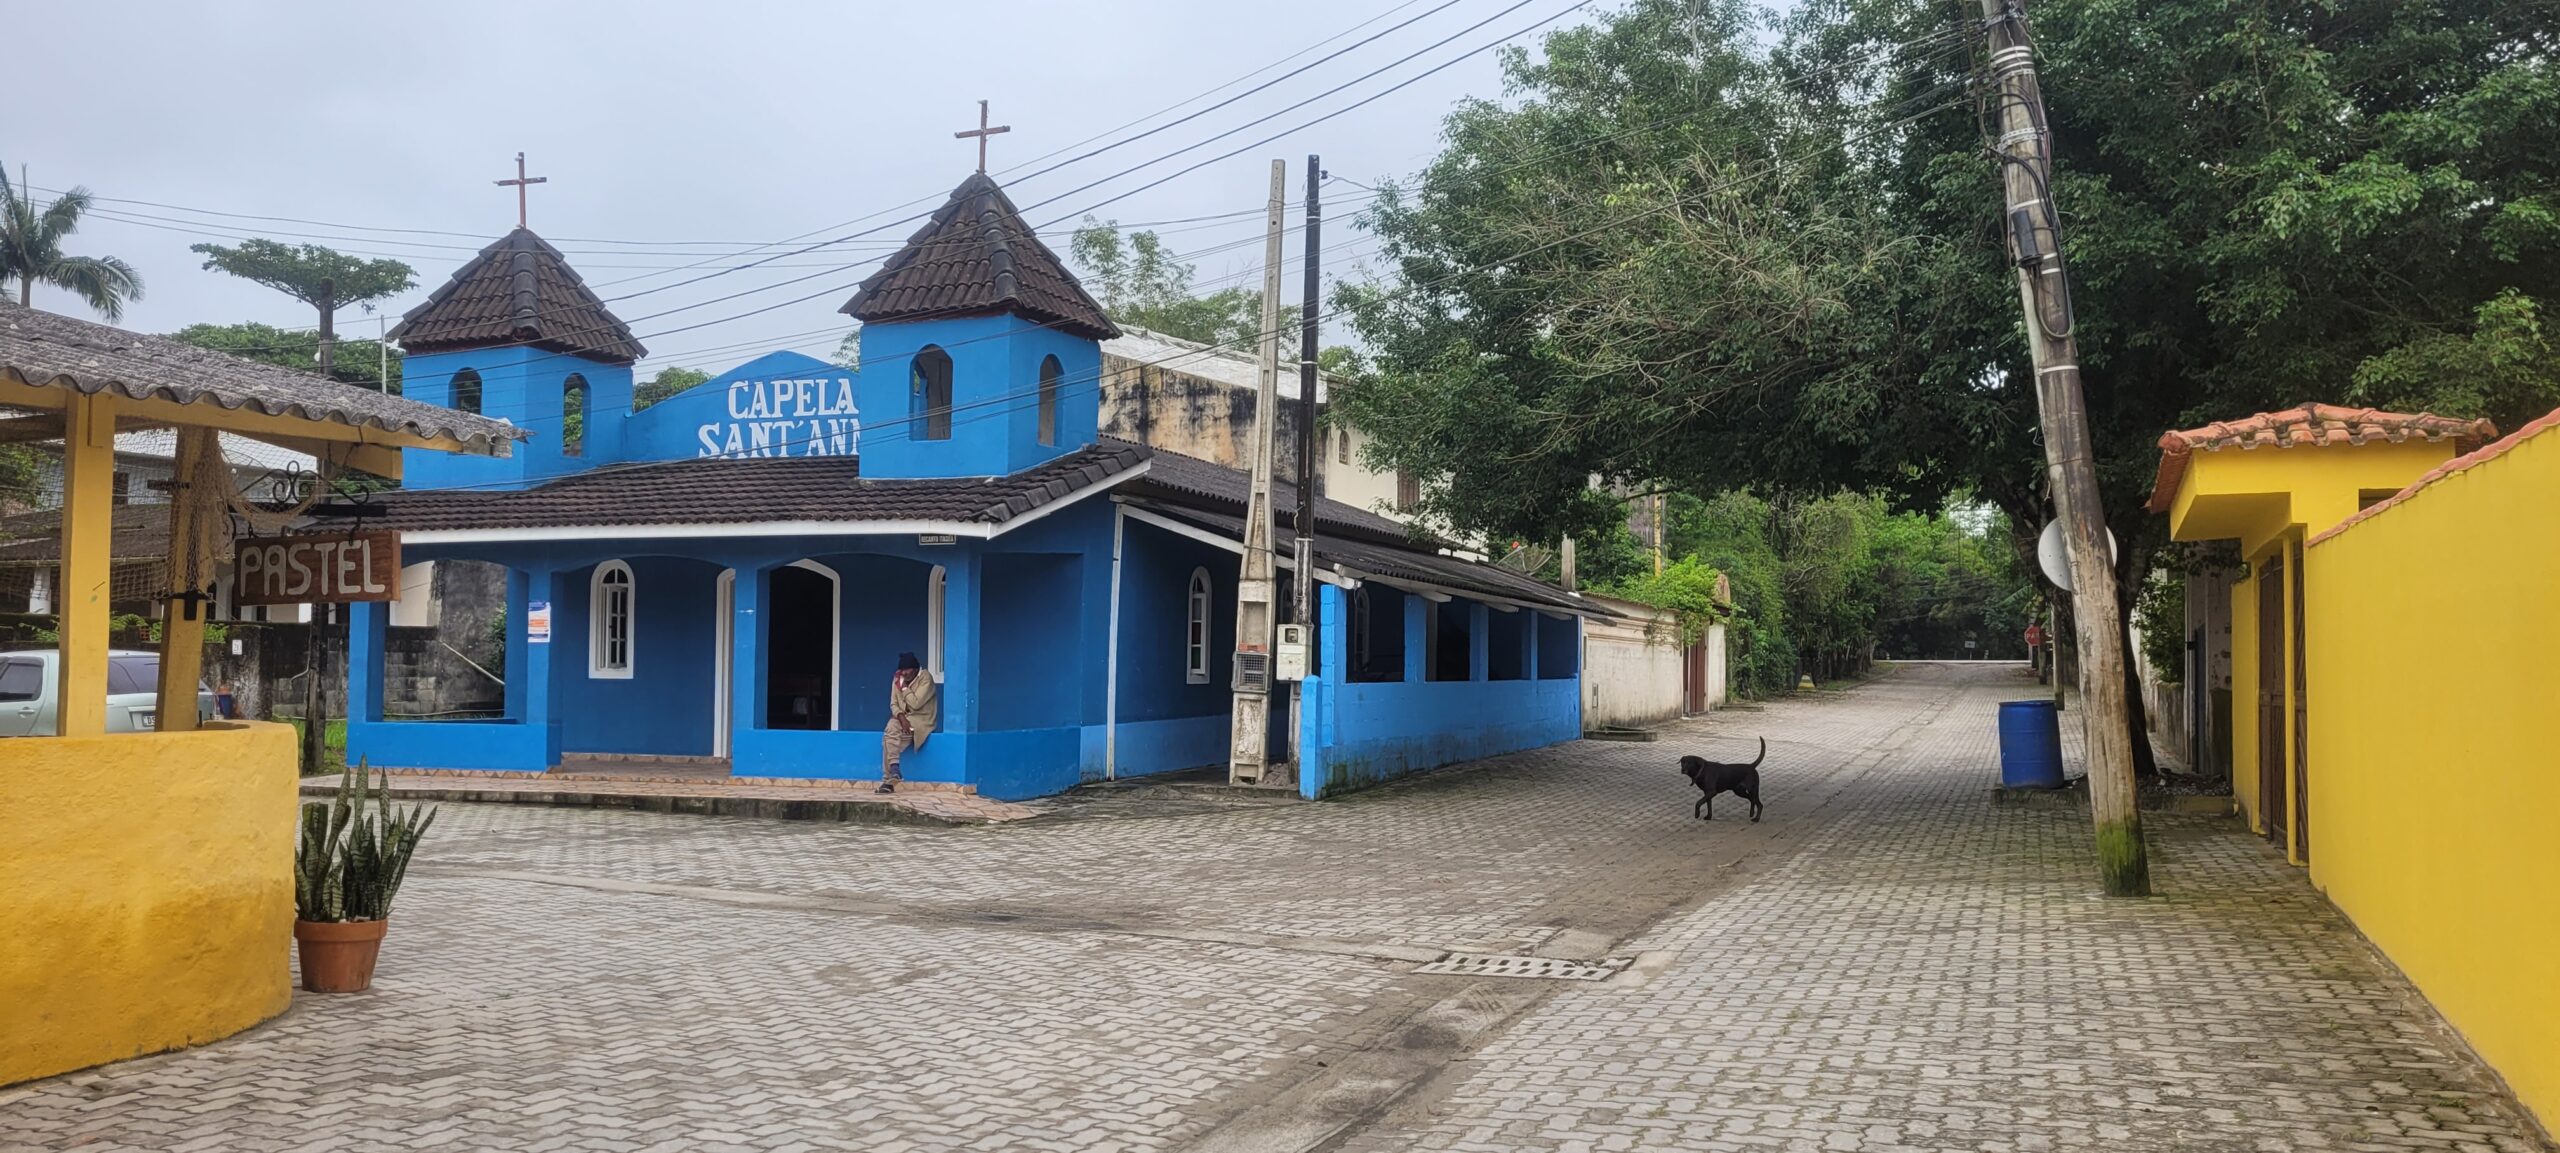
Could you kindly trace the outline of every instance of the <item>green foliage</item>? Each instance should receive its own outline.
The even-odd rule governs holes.
[[[0,510],[35,503],[37,495],[37,484],[44,457],[24,445],[0,444]]]
[[[316,308],[366,305],[415,286],[415,272],[409,265],[394,259],[359,259],[316,244],[290,245],[262,238],[252,238],[234,247],[200,242],[189,249],[206,257],[203,269],[224,272],[275,289]]]
[[[386,918],[419,841],[431,825],[437,812],[414,805],[402,811],[391,806],[387,774],[375,785],[365,765],[346,767],[338,790],[330,801],[303,804],[294,867],[297,913],[301,920],[317,922],[371,921]]]
[[[1810,0],[1775,18],[1742,0],[1634,0],[1615,12],[1506,57],[1507,99],[1464,103],[1447,118],[1443,154],[1366,216],[1391,277],[1337,291],[1375,366],[1336,395],[1384,464],[1451,480],[1426,492],[1426,508],[1459,530],[1548,539],[1592,475],[1623,488],[1880,492],[1907,508],[1970,491],[2024,525],[2044,519],[2042,455],[2014,275],[2002,248],[1999,183],[1970,103],[1896,124],[1961,96],[1978,66],[1980,8],[1971,0]],[[2560,12],[2495,0],[2260,2],[2254,0],[2039,0],[2034,11],[2105,511],[2135,572],[2161,542],[2161,519],[2142,512],[2162,430],[2322,398],[2489,416],[2508,428],[2560,402],[2560,369],[2539,324],[2560,280],[2560,78],[2549,57]],[[1790,577],[1861,596],[1855,572],[1816,569]],[[1799,638],[1844,635],[1822,622],[1797,621]],[[1833,518],[1801,527],[1834,535],[1856,527]]]
[[[2164,684],[2174,686],[2182,682],[2186,661],[2186,641],[2185,578],[2182,573],[2156,569],[2147,575],[2136,595],[2134,622],[2140,633],[2144,657],[2155,679]]]
[[[830,357],[832,362],[844,368],[858,370],[860,366],[861,336],[861,326],[857,323],[839,342],[837,347]]]
[[[1176,261],[1151,230],[1122,235],[1116,224],[1087,217],[1071,238],[1070,253],[1083,272],[1083,281],[1114,321],[1182,339],[1248,353],[1258,348],[1262,325],[1262,296],[1257,289],[1231,288],[1196,297],[1193,291],[1194,266]],[[1282,360],[1294,362],[1300,342],[1299,307],[1285,304],[1280,311]],[[1338,376],[1356,370],[1361,359],[1350,347],[1323,347],[1318,354],[1319,369]]]
[[[120,258],[73,256],[62,251],[62,240],[76,232],[81,219],[93,206],[92,194],[76,185],[39,210],[32,198],[32,190],[9,183],[5,164],[0,164],[0,288],[17,281],[20,305],[31,304],[34,284],[40,282],[72,292],[110,323],[120,320],[124,302],[141,299],[144,287],[138,272]]]
[[[661,370],[650,379],[634,388],[634,412],[642,411],[679,393],[710,380],[712,375],[700,370],[681,367],[668,367]]]
[[[257,322],[225,325],[194,324],[169,335],[185,343],[283,367],[317,371],[318,336],[316,332],[282,329]],[[337,341],[331,378],[352,385],[375,389],[386,362],[380,345],[373,341],[341,338]],[[394,348],[387,357],[388,379],[382,390],[397,395],[401,389],[403,354]]]
[[[1702,640],[1711,626],[1728,618],[1728,609],[1717,597],[1718,572],[1691,556],[1667,564],[1659,575],[1646,568],[1631,576],[1621,579],[1598,591],[1672,613],[1672,634],[1658,639],[1686,646]]]

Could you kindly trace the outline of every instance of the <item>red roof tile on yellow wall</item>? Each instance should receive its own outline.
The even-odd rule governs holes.
[[[2428,413],[2408,414],[2314,403],[2164,434],[2159,441],[2162,456],[2148,510],[2156,513],[2168,511],[2194,451],[2362,444],[2377,440],[2396,443],[2414,438],[2428,441],[2453,440],[2460,452],[2470,453],[2497,436],[2495,426],[2488,420],[2443,417]]]
[[[2349,528],[2411,499],[2422,490],[2443,479],[2481,465],[2506,453],[2525,441],[2560,427],[2560,408],[2528,423],[2509,436],[2450,460],[2434,469],[2391,497],[2368,507],[2309,539],[2306,545],[2317,545]]]

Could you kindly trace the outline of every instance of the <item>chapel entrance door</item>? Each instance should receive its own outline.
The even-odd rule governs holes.
[[[813,562],[801,561],[769,573],[769,609],[764,628],[766,672],[766,728],[827,731],[836,727],[839,578],[835,572]]]

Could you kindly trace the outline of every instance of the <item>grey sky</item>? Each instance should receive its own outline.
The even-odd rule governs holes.
[[[98,195],[224,212],[466,235],[407,234],[217,217],[111,202],[68,245],[74,253],[120,255],[140,268],[149,292],[123,323],[146,332],[235,320],[307,327],[312,317],[289,297],[201,268],[187,245],[259,234],[402,258],[417,268],[421,286],[383,309],[396,317],[515,219],[515,193],[495,186],[521,149],[549,183],[532,188],[531,220],[609,300],[741,262],[737,248],[677,241],[763,242],[825,229],[919,200],[864,227],[930,208],[975,165],[974,146],[950,134],[973,125],[980,97],[1013,132],[992,140],[990,166],[1036,225],[1338,107],[1568,8],[1573,0],[1538,0],[1345,92],[1132,176],[1037,209],[1031,204],[1313,95],[1502,11],[1515,0],[1468,0],[1199,120],[1034,180],[1008,179],[1006,169],[1199,94],[1392,10],[1369,25],[1285,66],[1291,70],[1442,3],[1435,0],[1310,0],[1284,8],[1186,0],[1105,0],[1099,3],[463,3],[426,5],[95,3],[20,6],[10,21],[23,44],[0,139],[0,158],[42,190],[82,183]],[[1129,223],[1245,211],[1227,220],[1159,229],[1177,252],[1244,242],[1197,260],[1204,288],[1258,278],[1260,215],[1271,157],[1289,158],[1293,201],[1311,149],[1333,173],[1365,183],[1410,170],[1434,152],[1441,115],[1461,97],[1501,95],[1490,50],[1336,119],[1111,204],[1100,213]],[[778,346],[825,354],[844,325],[834,310],[873,262],[916,227],[904,222],[844,247],[611,303],[652,349],[643,374],[672,363],[718,371]],[[1337,214],[1328,224],[1328,267],[1346,267],[1362,249]],[[38,306],[87,315],[61,291],[38,288]],[[713,305],[706,300],[813,274],[815,278]],[[369,335],[374,320],[341,316],[342,332]],[[1366,195],[1337,181],[1328,202]],[[649,275],[697,259],[711,262],[691,272]],[[756,316],[721,318],[815,294]]]

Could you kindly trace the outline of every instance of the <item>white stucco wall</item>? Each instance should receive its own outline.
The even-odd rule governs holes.
[[[1590,620],[1585,625],[1583,683],[1585,730],[1610,727],[1648,727],[1681,717],[1683,709],[1682,650],[1673,643],[1649,643],[1646,626],[1654,610],[1628,602],[1593,597],[1627,618]]]

